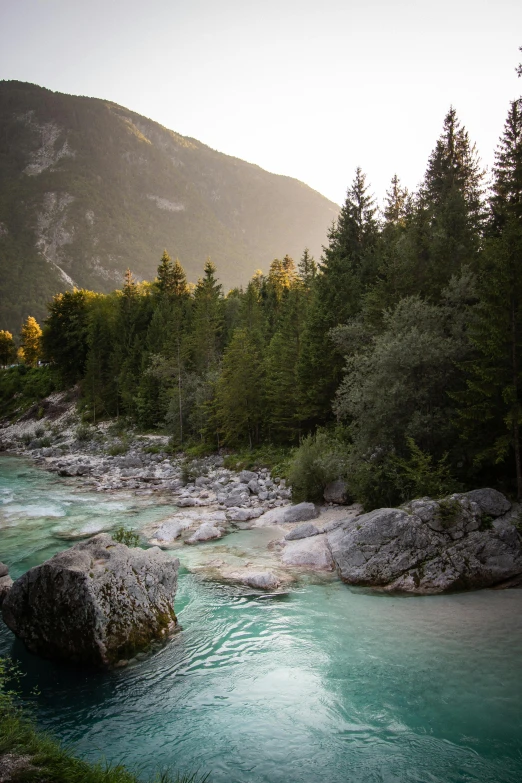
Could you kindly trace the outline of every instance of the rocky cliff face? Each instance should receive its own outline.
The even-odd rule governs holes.
[[[107,292],[119,284],[128,265],[139,278],[152,279],[165,246],[173,257],[179,257],[191,280],[196,282],[208,255],[213,259],[225,288],[245,283],[258,267],[267,272],[270,261],[287,253],[298,258],[306,245],[317,257],[339,207],[297,180],[268,173],[259,167],[217,152],[195,140],[184,137],[109,101],[60,94],[22,82],[0,82],[0,328],[19,328],[20,319],[29,313],[42,318],[45,302],[53,293],[73,285]]]
[[[175,626],[174,600],[179,562],[157,548],[147,550],[133,549],[114,542],[108,534],[101,534],[56,555],[45,563],[32,569],[15,581],[3,603],[2,612],[5,623],[26,645],[31,652],[53,659],[61,659],[94,666],[112,666],[128,659],[148,647],[153,640],[164,638]]]

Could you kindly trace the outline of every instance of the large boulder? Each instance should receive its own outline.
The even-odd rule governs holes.
[[[508,512],[511,508],[511,504],[509,500],[497,490],[489,488],[484,488],[475,490],[465,493],[465,496],[476,503],[477,503],[482,512],[496,518]]]
[[[163,638],[175,628],[174,598],[176,590],[179,562],[157,548],[144,550],[115,543],[109,535],[101,534],[56,555],[43,564],[29,570],[14,583],[2,607],[3,618],[8,627],[23,641],[31,652],[53,659],[61,659],[101,667],[111,666],[147,648],[153,640]]]
[[[338,528],[327,535],[328,545],[339,574],[345,582],[355,585],[376,586],[391,590],[419,593],[438,593],[450,590],[483,588],[497,584],[522,573],[522,539],[507,517],[493,521],[469,495],[454,495],[439,501],[424,499],[413,501],[401,509],[379,509],[346,521]]]
[[[317,518],[319,516],[319,512],[313,503],[303,502],[299,504],[281,507],[272,509],[261,515],[255,524],[260,527],[267,526],[293,523],[302,522]]]
[[[308,570],[327,571],[333,570],[334,565],[331,553],[327,545],[326,536],[322,535],[318,535],[294,541],[285,541],[281,554],[281,560],[284,565]]]
[[[305,522],[292,529],[285,537],[285,540],[289,541],[293,540],[297,540],[317,535],[321,532],[313,523],[309,522]]]
[[[223,534],[223,531],[211,522],[203,522],[197,529],[186,541],[187,544],[195,544],[221,538]]]

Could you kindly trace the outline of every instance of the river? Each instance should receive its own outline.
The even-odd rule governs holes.
[[[24,673],[23,690],[27,695],[37,685],[40,695],[32,697],[39,723],[74,746],[81,756],[122,761],[147,773],[166,767],[184,771],[210,772],[210,783],[518,783],[522,778],[522,590],[502,591],[486,590],[467,594],[399,597],[352,589],[335,580],[305,580],[280,595],[259,595],[250,590],[211,582],[190,571],[196,549],[176,550],[182,565],[175,607],[183,630],[153,656],[126,670],[90,673],[41,660],[27,653],[2,623],[0,627],[0,654],[17,658]],[[74,479],[58,479],[17,458],[0,458],[0,559],[9,564],[14,577],[69,545],[76,536],[122,524],[135,529],[174,513],[172,505],[122,492],[110,496],[79,491]],[[246,541],[247,530],[219,541],[220,550]],[[217,543],[198,546],[198,557],[217,550]]]

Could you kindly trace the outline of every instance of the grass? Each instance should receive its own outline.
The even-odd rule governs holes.
[[[30,368],[21,364],[7,369],[0,369],[0,418],[9,417],[15,420],[26,410],[46,397],[56,389],[55,380],[49,367]],[[42,410],[40,406],[35,413],[40,419]]]
[[[16,769],[8,779],[14,783],[97,783],[141,783],[145,780],[156,783],[205,783],[209,776],[197,773],[187,774],[173,774],[167,771],[160,771],[155,775],[144,777],[128,769],[124,765],[111,763],[103,760],[95,763],[91,763],[77,757],[70,746],[62,744],[49,734],[39,730],[30,714],[17,704],[16,695],[6,687],[11,675],[9,663],[0,658],[0,760],[7,755],[24,759],[23,765]]]
[[[293,448],[276,446],[268,444],[255,449],[241,451],[229,454],[224,459],[224,467],[233,470],[259,470],[263,468],[269,469],[273,477],[288,478],[288,473],[290,466],[291,459],[295,450]]]

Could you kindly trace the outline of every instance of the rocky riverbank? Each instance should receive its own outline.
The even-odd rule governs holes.
[[[30,459],[43,468],[64,477],[77,477],[79,486],[104,493],[124,489],[140,495],[166,492],[180,508],[214,506],[224,511],[227,521],[242,521],[262,515],[267,510],[290,503],[291,491],[281,477],[271,477],[269,470],[234,472],[223,467],[223,458],[218,455],[189,460],[183,454],[173,455],[168,448],[168,437],[159,435],[140,435],[118,429],[118,422],[103,422],[95,426],[87,426],[81,423],[74,400],[70,400],[67,393],[56,393],[26,413],[15,423],[3,422],[0,428],[0,450]]]
[[[74,477],[77,488],[106,493],[124,492],[176,505],[176,512],[140,530],[146,543],[179,554],[182,547],[184,565],[208,577],[264,590],[280,589],[304,573],[338,576],[349,584],[413,593],[431,593],[519,583],[522,572],[522,509],[494,490],[485,489],[437,500],[426,498],[413,501],[399,509],[380,509],[367,514],[357,505],[346,506],[346,485],[336,481],[325,494],[330,503],[318,507],[310,503],[291,505],[291,487],[265,469],[239,472],[226,468],[220,454],[193,460],[169,453],[166,436],[121,433],[115,423],[103,423],[91,428],[81,424],[73,401],[58,393],[45,401],[45,406],[0,429],[0,446],[7,451],[33,460],[36,464],[63,477]]]

